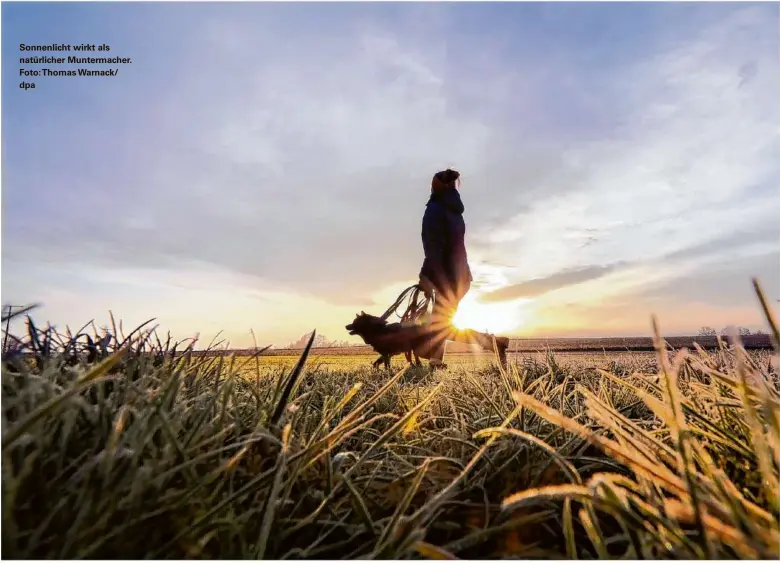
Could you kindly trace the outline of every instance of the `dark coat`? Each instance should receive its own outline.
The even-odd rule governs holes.
[[[425,257],[420,274],[431,280],[438,292],[446,294],[458,300],[467,292],[472,278],[465,246],[465,222],[463,218],[464,207],[458,190],[453,187],[434,191],[428,201],[422,222],[422,239]]]

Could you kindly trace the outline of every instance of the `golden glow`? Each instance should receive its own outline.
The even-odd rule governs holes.
[[[477,295],[470,293],[463,298],[452,320],[453,325],[459,330],[470,329],[488,332],[496,334],[515,329],[523,324],[524,318],[520,307],[511,303],[479,303]]]

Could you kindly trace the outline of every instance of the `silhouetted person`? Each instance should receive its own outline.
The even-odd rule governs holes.
[[[458,188],[461,173],[448,169],[436,173],[432,180],[430,197],[422,220],[422,239],[425,257],[420,273],[420,285],[427,294],[436,296],[431,319],[431,335],[428,355],[432,367],[444,367],[443,358],[447,340],[478,344],[488,351],[494,351],[493,337],[473,330],[458,330],[452,324],[452,319],[460,302],[469,290],[473,280],[467,257],[465,245],[465,222],[463,217],[464,207]],[[505,364],[509,338],[495,337],[496,347],[501,363]]]

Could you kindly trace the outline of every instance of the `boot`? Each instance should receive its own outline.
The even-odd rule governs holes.
[[[509,338],[505,337],[495,336],[487,334],[481,334],[478,341],[484,350],[497,353],[499,362],[503,368],[507,368],[507,357],[506,355],[509,344]]]
[[[509,344],[509,337],[495,337],[496,352],[497,352],[499,358],[499,362],[505,370],[507,366],[507,357],[506,355]]]

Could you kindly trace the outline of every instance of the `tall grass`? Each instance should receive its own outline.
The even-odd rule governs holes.
[[[670,353],[657,333],[655,361],[618,362],[607,358],[566,364],[551,354],[511,365],[460,369],[442,373],[404,369],[390,375],[366,369],[322,372],[306,369],[311,342],[291,371],[267,371],[260,356],[239,364],[228,357],[195,357],[190,343],[163,342],[145,326],[124,337],[120,326],[105,334],[59,334],[29,322],[25,335],[11,337],[3,356],[2,415],[3,558],[450,558],[461,557],[644,558],[777,558],[780,553],[780,379],[768,353],[747,353],[738,344],[709,353],[699,349]],[[762,300],[777,349],[777,325]]]

